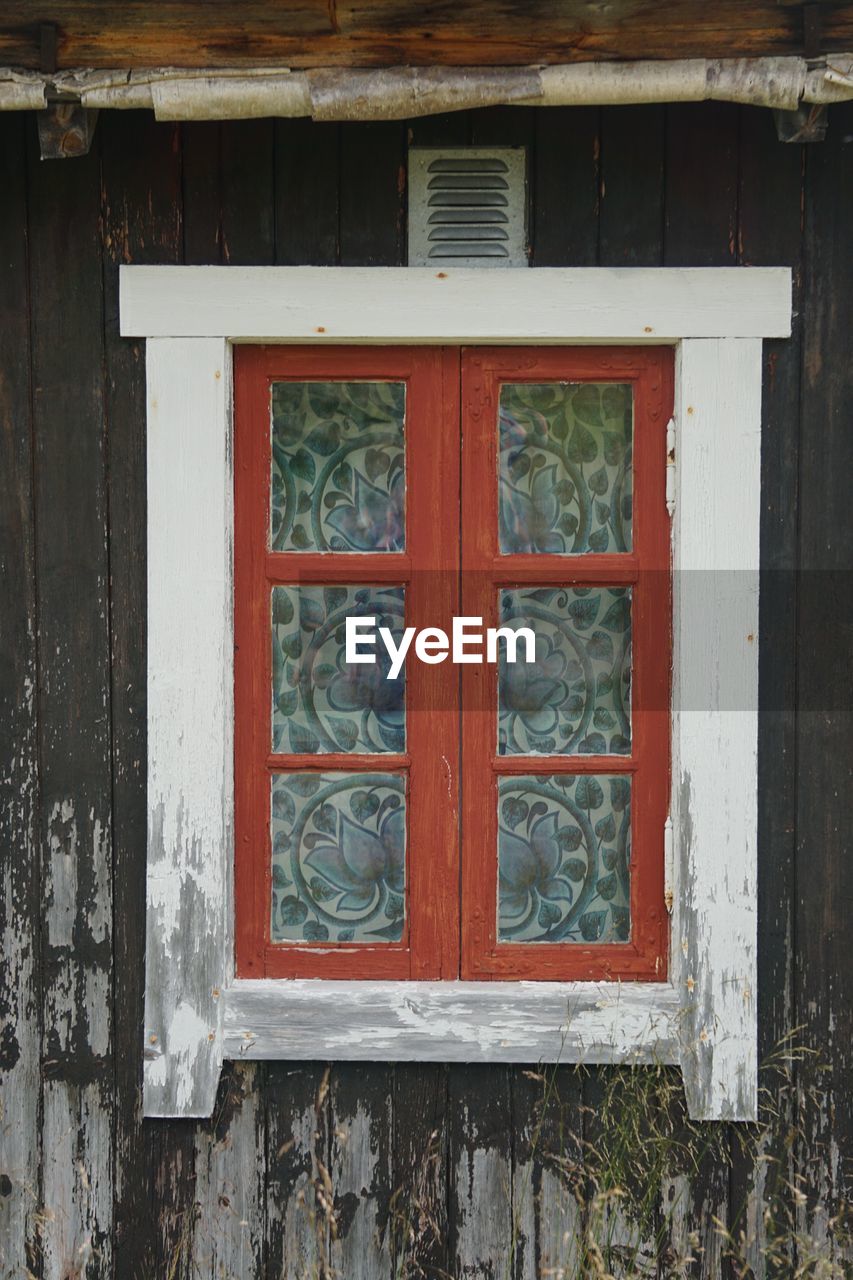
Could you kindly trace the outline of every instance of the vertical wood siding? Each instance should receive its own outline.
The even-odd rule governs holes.
[[[843,919],[853,891],[851,653],[853,321],[853,107],[833,108],[827,142],[807,149],[776,144],[770,114],[719,104],[671,107],[475,112],[401,124],[317,125],[302,121],[157,126],[147,113],[104,114],[89,158],[41,165],[32,116],[0,118],[0,788],[1,930],[4,965],[0,1050],[0,1279],[118,1280],[336,1276],[356,1280],[425,1275],[520,1280],[575,1273],[585,1252],[599,1247],[614,1275],[722,1277],[733,1273],[714,1219],[729,1224],[759,1276],[786,1275],[814,1249],[829,1260],[851,1142],[851,954]],[[270,1063],[227,1068],[210,1122],[140,1121],[145,849],[145,614],[144,364],[141,343],[118,338],[119,262],[397,264],[404,259],[406,143],[528,145],[532,242],[536,265],[793,265],[796,315],[792,340],[765,344],[759,835],[760,1049],[765,1058],[792,1028],[819,1053],[798,1065],[800,1097],[813,1096],[800,1137],[786,1141],[797,1116],[789,1090],[758,1154],[779,1155],[804,1194],[787,1200],[799,1237],[781,1263],[766,1248],[777,1209],[767,1165],[722,1126],[689,1166],[675,1145],[683,1116],[665,1089],[632,1136],[633,1147],[671,1121],[674,1138],[654,1172],[651,1212],[638,1224],[617,1200],[596,1212],[593,1187],[574,1197],[571,1170],[620,1155],[613,1114],[636,1115],[636,1076],[561,1066],[543,1080],[519,1067]]]

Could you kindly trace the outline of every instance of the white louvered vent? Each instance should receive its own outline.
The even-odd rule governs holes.
[[[412,148],[409,153],[408,261],[410,266],[469,266],[512,267],[527,266],[526,230],[525,153],[524,148]]]

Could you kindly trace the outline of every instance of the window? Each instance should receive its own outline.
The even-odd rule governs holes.
[[[237,972],[240,977],[626,979],[665,980],[664,834],[669,792],[670,550],[665,494],[666,426],[672,411],[672,353],[663,349],[241,348],[236,352],[235,626]],[[387,650],[370,666],[346,662],[345,619],[357,616],[389,629],[398,646],[404,627],[452,629],[453,614],[512,632],[527,626],[535,636],[535,661],[487,662],[471,642],[462,665],[421,661],[412,650],[393,680]]]
[[[458,974],[457,678],[452,666],[409,660],[399,678],[389,681],[387,662],[354,667],[345,663],[345,617],[371,617],[398,636],[404,625],[449,627],[458,590],[458,420],[452,421],[458,374],[456,353],[420,348],[318,350],[245,347],[237,352],[235,592],[236,666],[237,973],[243,976],[434,979]]]
[[[146,1115],[209,1115],[224,1057],[680,1063],[693,1118],[754,1119],[756,1107],[756,891],[758,616],[762,338],[790,333],[790,272],[785,269],[479,270],[125,267],[121,276],[121,333],[147,339],[148,613],[148,881],[144,1106]],[[588,587],[626,619],[630,591],[634,697],[628,735],[611,703],[592,730],[606,740],[567,765],[572,718],[515,724],[515,741],[543,754],[516,753],[508,730],[515,705],[505,690],[503,741],[496,683],[483,667],[463,668],[462,721],[489,749],[461,755],[463,799],[474,805],[476,787],[595,772],[606,811],[610,779],[631,780],[633,894],[643,870],[637,814],[661,803],[646,792],[666,771],[655,742],[671,744],[670,834],[662,870],[672,901],[665,973],[536,980],[498,972],[500,956],[566,950],[571,958],[625,946],[602,937],[564,945],[497,931],[466,952],[484,966],[475,980],[451,967],[441,981],[387,977],[235,977],[234,872],[239,898],[245,886],[234,838],[235,757],[234,476],[231,369],[241,343],[277,345],[284,382],[324,381],[413,385],[441,357],[441,405],[459,395],[460,365],[446,360],[447,348],[466,349],[460,411],[429,416],[443,425],[432,446],[444,449],[457,431],[442,480],[453,473],[463,439],[463,530],[447,563],[446,581],[482,598],[493,619],[530,605],[530,592],[551,589],[551,564],[559,564],[564,603],[546,602],[559,619]],[[641,454],[635,454],[630,542],[621,508],[624,551],[615,543],[611,473],[584,463],[584,478],[610,515],[584,528],[567,487],[543,507],[531,467],[506,452],[507,518],[496,526],[481,518],[497,487],[500,437],[468,457],[477,423],[465,398],[499,384],[516,418],[532,388],[578,377],[595,342],[652,371],[657,347],[662,386],[674,352],[675,393],[664,505],[672,509],[672,693],[667,717],[658,650],[667,638],[656,540],[643,532]],[[374,489],[384,493],[385,545],[324,553],[291,542],[317,537],[316,525],[284,526],[284,547],[250,569],[258,608],[249,631],[265,638],[254,667],[258,721],[270,732],[272,588],[401,588],[403,610],[418,593],[412,511],[421,500],[406,479],[402,550],[399,546],[399,488],[374,457]],[[400,936],[382,944],[389,953],[414,940],[417,806],[413,702],[406,702],[406,768],[388,769],[391,750],[377,752],[377,772],[407,774],[407,782],[375,792],[380,804],[405,797],[411,843],[406,916],[387,917]],[[487,798],[489,819],[526,840],[548,799],[515,793],[506,816]],[[524,875],[505,879],[504,921],[522,923]],[[330,540],[356,530],[337,498],[319,522]],[[469,859],[463,812],[462,845],[447,852],[465,868],[497,857],[480,842]],[[499,547],[477,549],[463,537],[473,511]],[[308,564],[321,558],[323,578],[306,569],[275,582],[275,560]],[[434,773],[424,795],[460,783],[429,751]],[[340,772],[361,772],[368,764],[344,740]],[[635,384],[633,448],[640,448],[642,374]],[[282,483],[311,482],[310,467],[301,456]],[[414,400],[404,396],[403,451]],[[620,384],[617,367],[588,381]],[[644,909],[631,897],[631,938]],[[473,889],[495,910],[483,876]],[[601,604],[590,633],[605,632]],[[440,531],[458,538],[456,514]],[[397,367],[379,368],[396,345]],[[349,360],[321,373],[322,360]]]

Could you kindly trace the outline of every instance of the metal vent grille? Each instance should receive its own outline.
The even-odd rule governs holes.
[[[523,148],[458,148],[450,149],[412,148],[409,153],[408,261],[410,266],[467,266],[516,267],[528,265],[525,229],[525,153]]]

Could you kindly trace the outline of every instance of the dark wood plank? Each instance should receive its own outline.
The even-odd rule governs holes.
[[[226,1277],[230,1280],[253,1280],[266,1274],[267,1204],[266,1188],[267,1166],[265,1087],[266,1071],[263,1063],[230,1063],[224,1068],[212,1119],[196,1127],[194,1164],[196,1212],[192,1246],[192,1275],[207,1277]]]
[[[267,1274],[287,1280],[299,1280],[306,1275],[325,1280],[328,1275],[330,1237],[337,1224],[330,1173],[330,1121],[329,1070],[324,1065],[311,1063],[292,1066],[277,1062],[269,1066],[265,1091],[267,1146],[266,1154]]]
[[[31,136],[29,151],[30,289],[32,304],[36,562],[38,579],[39,691],[42,856],[43,1082],[41,1102],[43,1146],[42,1197],[51,1214],[43,1219],[44,1277],[63,1277],[85,1266],[109,1271],[112,1256],[113,1170],[112,834],[107,449],[103,377],[103,319],[99,157],[96,151],[69,164],[42,164]]]
[[[39,1128],[40,1059],[40,882],[38,812],[38,724],[35,704],[38,678],[32,455],[25,130],[31,122],[22,115],[6,115],[0,122],[0,250],[4,281],[0,293],[0,582],[4,591],[0,632],[0,848],[0,935],[3,939],[3,982],[0,988],[0,1236],[0,1273],[22,1275],[37,1266],[37,1200],[32,1191],[38,1186],[41,1151]]]
[[[658,1206],[659,1186],[665,1174],[664,1152],[656,1136],[654,1120],[665,1104],[654,1070],[602,1067],[590,1069],[583,1086],[583,1130],[584,1184],[582,1265],[592,1268],[599,1253],[604,1269],[617,1280],[653,1280],[657,1275],[662,1229]]]
[[[117,1273],[132,1276],[147,1265],[153,1271],[163,1241],[151,1210],[151,1183],[165,1176],[154,1161],[164,1158],[184,1171],[185,1212],[192,1203],[188,1169],[190,1150],[165,1141],[154,1146],[150,1129],[143,1133],[141,1088],[144,993],[146,823],[146,612],[145,373],[145,343],[119,337],[118,267],[122,262],[165,263],[181,261],[181,163],[179,126],[157,125],[148,113],[107,113],[100,122],[102,217],[104,232],[104,339],[109,450],[111,691],[114,870],[114,904],[117,927],[114,945],[116,1043],[126,1047],[116,1060],[116,1162],[121,1175],[116,1184],[115,1241]],[[162,1137],[176,1135],[172,1126],[163,1128]]]
[[[397,121],[365,124],[347,124],[340,126],[340,264],[346,266],[365,265],[386,266],[403,264],[405,247],[405,126]]]
[[[745,6],[740,0],[720,0],[711,7],[700,0],[672,0],[665,6],[633,0],[591,7],[583,0],[566,0],[558,5],[516,0],[501,5],[499,22],[489,0],[471,0],[451,6],[436,0],[338,0],[330,10],[327,0],[301,0],[283,7],[272,0],[247,0],[236,13],[216,3],[180,0],[153,6],[134,0],[117,7],[106,0],[57,0],[35,13],[29,0],[7,0],[0,26],[0,62],[40,67],[40,22],[51,21],[60,27],[57,52],[59,68],[86,66],[230,66],[264,63],[282,66],[351,65],[355,67],[445,63],[454,65],[533,64],[612,58],[728,57],[803,52],[804,35],[801,6],[760,0]],[[847,2],[822,5],[822,49],[849,49],[853,43],[853,15]]]
[[[449,1070],[448,1104],[450,1119],[449,1162],[450,1166],[449,1211],[451,1274],[461,1280],[502,1280],[508,1273],[513,1244],[512,1167],[512,1113],[510,1091],[510,1074],[508,1068],[476,1065],[452,1065]]]
[[[732,266],[736,262],[739,155],[738,151],[739,111],[727,104],[676,104],[665,108],[666,132],[663,262],[668,266]],[[721,1275],[723,1246],[715,1221],[727,1223],[730,1210],[729,1170],[725,1162],[705,1151],[696,1168],[689,1168],[674,1149],[661,1185],[662,1256],[683,1257],[685,1242],[696,1238],[695,1261],[688,1273],[706,1280]],[[688,1147],[701,1147],[701,1141],[679,1114],[681,1104],[673,1102],[671,1117],[677,1139]]]
[[[743,109],[741,122],[738,257],[746,265],[791,265],[794,276],[794,317],[792,338],[764,343],[765,374],[763,387],[759,703],[758,1009],[759,1013],[759,1052],[764,1084],[776,1115],[764,1114],[760,1148],[731,1135],[731,1202],[743,1231],[742,1250],[753,1267],[763,1266],[769,1276],[785,1276],[794,1265],[792,1250],[784,1249],[781,1260],[767,1253],[767,1228],[755,1201],[763,1196],[772,1220],[778,1217],[778,1200],[786,1179],[787,1143],[797,1117],[792,1088],[786,1087],[772,1064],[783,1041],[795,1030],[792,949],[795,910],[797,586],[797,525],[802,326],[801,308],[802,252],[801,206],[805,148],[776,142],[772,121],[761,111]],[[794,1208],[785,1190],[788,1211]]]
[[[266,1108],[263,1097],[267,1070],[261,1063],[248,1072],[231,1067],[223,1074],[214,1122],[192,1126],[192,1151],[185,1164],[197,1206],[186,1248],[192,1275],[227,1275],[235,1280],[247,1280],[264,1272],[266,1247]],[[185,253],[196,261],[246,265],[271,265],[275,259],[274,206],[274,133],[271,121],[228,122],[185,131],[184,190]]]
[[[394,1067],[387,1064],[344,1063],[333,1065],[330,1078],[331,1136],[329,1169],[334,1195],[335,1226],[330,1243],[329,1260],[331,1275],[358,1275],[360,1280],[390,1280],[393,1274],[392,1215],[392,1172],[391,1149],[393,1129]]]
[[[408,122],[408,141],[410,146],[467,146],[471,140],[471,112],[460,111],[440,115],[420,117]]]
[[[665,266],[715,266],[732,265],[736,262],[737,202],[738,107],[723,103],[670,105],[667,109],[666,197],[665,216]]]
[[[562,109],[536,110],[536,142],[532,178],[532,231],[533,265],[538,266],[591,266],[597,263],[599,230],[599,146],[600,112],[598,108]]]
[[[515,1280],[538,1280],[539,1276],[578,1275],[582,1257],[583,1118],[579,1073],[575,1067],[549,1066],[538,1069],[515,1069],[511,1074],[512,1134],[512,1194],[513,1240],[512,1275]]]
[[[850,335],[853,330],[853,258],[850,253],[850,210],[853,205],[853,172],[849,157],[853,112],[847,103],[834,112],[827,141],[808,155],[806,176],[803,380],[799,485],[799,596],[797,620],[797,750],[796,959],[795,982],[796,1019],[816,1057],[804,1064],[799,1078],[804,1095],[815,1100],[803,1114],[805,1130],[798,1163],[808,1196],[804,1228],[819,1240],[828,1234],[827,1221],[843,1198],[844,1166],[833,1154],[853,1150],[853,1113],[850,1106],[850,1083],[853,1078],[853,1015],[849,993],[853,979],[853,953],[849,938],[849,905],[853,897],[853,861],[850,856],[850,832],[853,827],[853,704],[849,695],[853,673],[853,529],[848,480],[853,471],[853,434],[850,429],[853,366],[850,359]]]
[[[665,107],[657,105],[633,107],[610,107],[601,111],[601,184],[600,261],[603,266],[656,266],[661,264],[663,249],[665,130]]]
[[[274,197],[274,122],[270,120],[223,122],[220,143],[221,169],[221,251],[223,263],[237,265],[265,265],[275,262]]]
[[[281,265],[335,265],[339,252],[339,205],[340,129],[337,124],[315,123],[307,119],[277,120],[275,126],[275,217],[276,261]]]
[[[222,125],[217,122],[183,123],[181,132],[183,235],[183,258],[187,265],[221,264],[223,258],[222,251],[221,151]]]
[[[453,1273],[448,1248],[448,1179],[449,1123],[447,1067],[442,1064],[401,1063],[396,1066],[394,1076],[394,1108],[391,1215],[394,1245],[393,1260],[395,1276],[441,1276]]]

